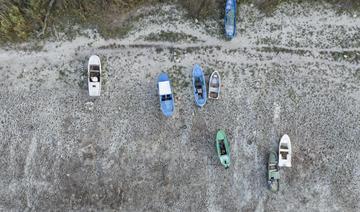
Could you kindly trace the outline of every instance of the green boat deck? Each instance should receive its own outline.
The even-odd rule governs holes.
[[[229,168],[230,164],[230,145],[227,139],[226,134],[224,130],[220,130],[217,132],[216,139],[216,148],[219,159],[221,163],[225,168]]]

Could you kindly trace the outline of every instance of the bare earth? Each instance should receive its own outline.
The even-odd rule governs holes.
[[[360,211],[360,63],[360,14],[337,14],[325,6],[303,5],[284,5],[270,17],[266,17],[250,6],[240,8],[237,37],[231,41],[223,40],[219,23],[194,21],[186,18],[175,6],[164,5],[144,10],[145,15],[124,40],[104,40],[92,31],[87,31],[88,37],[80,36],[72,41],[59,41],[47,42],[42,51],[29,51],[0,48],[0,209],[5,211],[29,209],[39,211],[58,210],[179,211]],[[208,76],[214,70],[218,70],[224,79],[220,101],[209,101],[202,110],[195,106],[191,86],[191,68],[196,63],[201,64]],[[269,150],[276,150],[280,137],[285,133],[289,134],[293,148],[293,167],[281,169],[280,192],[272,193],[266,189],[266,166]],[[155,79],[161,71],[166,71],[171,75],[176,97],[176,111],[172,118],[167,119],[160,112]],[[98,54],[102,59],[104,71],[102,97],[92,99],[87,95],[86,68],[87,59],[92,54]],[[224,170],[219,163],[214,146],[215,133],[218,128],[225,129],[230,139],[232,163],[230,169]],[[172,42],[154,38],[161,30],[180,33],[185,38]],[[186,34],[196,38],[191,41]]]

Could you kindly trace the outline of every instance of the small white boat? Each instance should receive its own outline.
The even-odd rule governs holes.
[[[89,96],[100,96],[101,90],[101,64],[100,59],[97,55],[93,55],[89,58],[88,67],[88,82]]]
[[[283,135],[280,141],[279,146],[279,159],[278,166],[281,167],[291,167],[291,160],[292,152],[290,139],[288,135],[286,134],[284,135]]]
[[[221,81],[220,74],[216,71],[214,71],[211,75],[209,81],[209,99],[219,99],[220,89],[221,85]]]

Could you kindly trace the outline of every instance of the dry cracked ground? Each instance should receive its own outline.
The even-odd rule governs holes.
[[[222,20],[200,22],[185,18],[183,12],[173,5],[160,5],[140,11],[147,18],[139,18],[135,28],[124,39],[104,40],[91,30],[71,41],[48,41],[40,51],[10,48],[0,48],[0,210],[16,210],[50,211],[55,210],[180,211],[360,211],[360,129],[360,23],[359,14],[339,14],[323,5],[288,5],[284,4],[271,17],[266,17],[254,8],[246,5],[240,8],[237,37],[231,41],[223,40],[219,26]],[[223,88],[220,101],[209,101],[202,110],[194,105],[191,84],[191,68],[196,63],[201,64],[208,76],[215,69],[223,76]],[[293,167],[281,169],[280,191],[274,194],[267,190],[266,167],[269,150],[276,150],[280,137],[285,133],[289,134],[293,147]],[[176,110],[174,117],[166,118],[160,112],[155,79],[161,71],[166,71],[171,75],[176,97]],[[85,81],[87,60],[90,54],[98,54],[102,59],[104,71],[102,97],[89,98]],[[218,128],[225,129],[230,139],[232,161],[230,169],[224,171],[215,155],[214,142],[215,133]]]

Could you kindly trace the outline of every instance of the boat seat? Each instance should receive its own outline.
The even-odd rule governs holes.
[[[209,92],[216,92],[217,93],[219,89],[215,87],[209,87]]]
[[[199,95],[203,95],[201,94],[203,93],[201,88],[199,89],[198,87],[197,92]]]
[[[98,77],[94,76],[96,77],[92,77],[90,78],[92,82],[98,82]]]
[[[269,167],[269,169],[274,170],[276,169],[276,164],[270,164]]]
[[[218,93],[212,92],[211,91],[210,96],[213,98],[218,98]]]
[[[280,154],[282,158],[283,159],[287,159],[287,157],[288,153],[286,152],[280,152]]]

